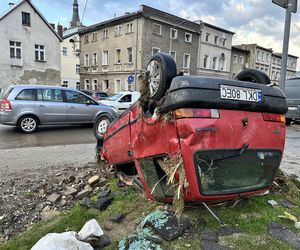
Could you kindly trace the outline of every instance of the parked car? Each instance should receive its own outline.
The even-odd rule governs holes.
[[[116,111],[111,107],[101,104],[100,104],[88,96],[75,90],[63,87],[28,85],[10,85],[4,90],[0,96],[0,101],[1,105],[0,112],[0,124],[16,126],[24,133],[34,133],[40,125],[75,124],[83,124],[94,123],[96,118],[101,127],[106,129],[109,124],[116,116]]]
[[[147,69],[150,98],[148,102],[141,101],[136,103],[111,124],[105,134],[98,138],[100,147],[99,152],[109,163],[144,190],[147,197],[161,201],[171,202],[174,195],[173,185],[168,184],[167,180],[172,168],[179,166],[181,161],[176,159],[181,158],[186,180],[188,184],[184,186],[184,202],[195,203],[203,202],[214,203],[226,200],[232,200],[263,192],[270,188],[280,164],[283,153],[285,140],[285,115],[287,108],[285,97],[279,88],[266,85],[269,81],[264,73],[256,70],[248,70],[239,74],[237,80],[233,80],[211,77],[177,76],[175,63],[169,55],[158,52],[149,62]],[[179,171],[175,171],[173,177],[180,186],[185,181],[179,178]],[[168,158],[175,160],[170,166],[165,163]]]
[[[125,91],[117,93],[116,94],[110,97],[105,100],[101,100],[101,103],[106,105],[111,106],[117,109],[119,114],[123,112],[127,109],[134,103],[138,100],[140,96],[140,92],[136,91]]]
[[[288,111],[286,115],[286,123],[287,125],[291,124],[292,121],[296,122],[300,122],[300,78],[298,77],[299,78],[294,78],[286,80],[285,85],[285,92],[287,100],[288,107]]]
[[[108,94],[105,92],[98,91],[94,90],[81,90],[81,92],[92,97],[94,99],[98,101],[99,100],[104,100],[108,98]]]

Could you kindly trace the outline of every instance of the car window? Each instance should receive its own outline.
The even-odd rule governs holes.
[[[38,100],[42,101],[57,102],[63,102],[62,91],[58,89],[39,89],[38,92]]]
[[[19,93],[15,99],[18,100],[29,100],[33,101],[36,100],[36,90],[34,89],[27,89],[23,90]]]
[[[285,87],[286,95],[287,99],[300,99],[300,79],[297,79],[293,80],[287,80],[286,83]]]
[[[122,102],[131,102],[132,97],[131,99],[132,95],[130,94],[128,94],[124,96],[119,100]]]
[[[123,94],[116,94],[112,96],[107,99],[107,100],[114,101],[118,100],[122,95]]]
[[[97,105],[97,103],[91,99],[80,93],[73,91],[65,91],[67,99],[68,102],[70,103],[87,104]]]
[[[7,99],[8,96],[14,88],[11,86],[9,86],[7,87],[3,89],[2,88],[2,92],[0,92],[0,99]]]

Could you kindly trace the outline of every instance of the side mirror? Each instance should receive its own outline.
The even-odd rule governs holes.
[[[125,102],[121,99],[117,101],[120,103]]]

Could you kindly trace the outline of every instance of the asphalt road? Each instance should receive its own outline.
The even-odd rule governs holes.
[[[95,157],[95,149],[96,141],[91,127],[76,126],[56,127],[42,127],[39,132],[27,135],[20,133],[13,127],[0,125],[0,176],[9,175],[16,172],[32,169],[40,169],[52,166],[72,165],[75,167],[79,167],[89,162],[94,161]],[[285,150],[281,166],[282,169],[289,174],[294,174],[300,177],[300,125],[294,124],[287,127],[287,132]]]

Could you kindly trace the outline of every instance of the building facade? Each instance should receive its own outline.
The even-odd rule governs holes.
[[[139,11],[87,27],[79,32],[81,45],[80,60],[81,69],[80,74],[81,87],[87,89],[98,89],[112,94],[124,90],[137,90],[139,79],[144,71],[148,62],[155,53],[162,52],[170,54],[176,62],[177,67],[177,71],[192,75],[200,74],[229,77],[230,53],[232,33],[205,23],[196,23],[144,5],[142,5]],[[218,40],[218,44],[206,44],[201,42],[201,35],[202,29],[210,30],[220,35]],[[205,53],[201,55],[202,47],[212,55],[211,58],[217,57],[216,67],[213,70],[205,69],[201,65]]]
[[[250,50],[244,49],[234,46],[232,46],[231,62],[230,71],[230,78],[234,79],[237,74],[241,71],[247,68],[248,66],[247,60],[249,56],[250,52]]]
[[[24,0],[16,4],[12,4],[7,12],[0,16],[0,67],[0,89],[9,84],[36,84],[59,85],[61,80],[60,75],[60,70],[61,66],[60,59],[60,45],[61,39],[43,16],[32,3],[30,0]]]

